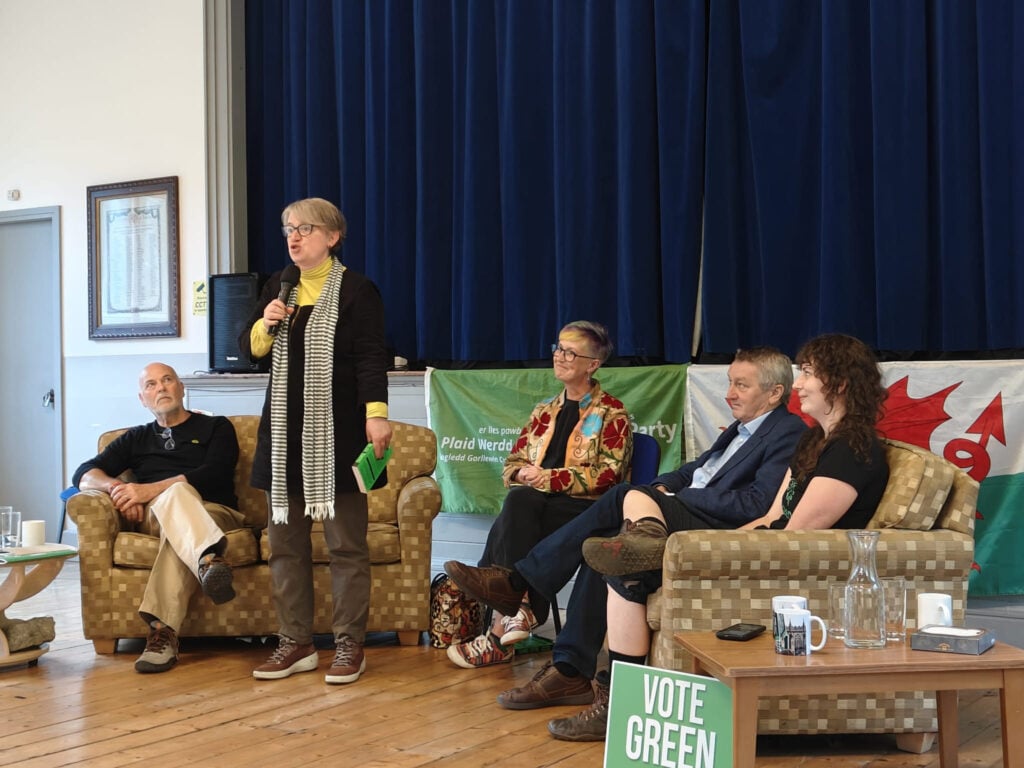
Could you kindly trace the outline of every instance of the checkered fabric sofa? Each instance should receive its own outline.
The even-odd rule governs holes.
[[[441,495],[431,475],[436,463],[436,437],[429,428],[392,421],[394,454],[388,465],[388,485],[369,494],[369,532],[372,584],[368,631],[396,631],[402,644],[416,644],[429,624],[430,562],[433,520],[441,508]],[[108,494],[85,490],[68,499],[67,512],[77,524],[80,550],[82,616],[85,637],[92,640],[97,653],[115,653],[118,638],[146,637],[146,627],[136,613],[158,548],[158,538],[122,530]],[[279,628],[271,597],[265,492],[250,487],[249,481],[259,418],[255,416],[230,416],[238,437],[240,455],[234,480],[240,510],[246,517],[247,527],[227,533],[228,544],[225,556],[234,569],[235,599],[218,607],[197,590],[179,633],[183,636],[260,636],[272,634]],[[328,556],[321,524],[314,524],[313,543],[315,594],[315,632],[330,634],[331,600]],[[124,430],[116,430],[100,436],[100,449]]]
[[[782,594],[806,595],[812,613],[828,618],[828,582],[847,579],[852,564],[846,531],[752,531],[708,530],[673,534],[668,540],[664,559],[664,585],[648,602],[648,622],[653,632],[650,663],[655,666],[689,672],[691,658],[673,639],[674,632],[713,630],[739,621],[759,622],[771,627],[771,596]],[[885,441],[891,479],[869,528],[881,529],[876,560],[880,576],[905,575],[908,585],[908,628],[915,627],[917,592],[939,592],[952,594],[954,623],[963,622],[969,575],[974,557],[973,528],[979,485],[964,472],[930,452],[904,443]],[[937,724],[935,692],[908,691],[895,694],[779,697],[760,701],[759,734],[782,734],[871,732],[895,733],[899,747],[913,752],[929,749]]]

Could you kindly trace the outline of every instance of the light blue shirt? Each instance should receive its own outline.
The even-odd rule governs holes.
[[[736,435],[724,450],[714,453],[702,466],[697,468],[694,472],[690,488],[705,488],[715,475],[748,440],[771,413],[770,411],[744,424],[740,425]]]

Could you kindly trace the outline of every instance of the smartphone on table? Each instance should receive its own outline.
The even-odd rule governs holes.
[[[739,623],[719,630],[715,633],[720,639],[740,641],[748,640],[758,636],[763,633],[766,629],[765,625],[752,623]]]

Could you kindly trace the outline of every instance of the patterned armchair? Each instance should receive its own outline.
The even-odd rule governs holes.
[[[388,465],[388,485],[369,495],[369,537],[372,587],[368,631],[396,631],[402,644],[415,644],[429,624],[430,562],[433,520],[441,506],[441,495],[432,476],[436,460],[436,437],[428,428],[392,421],[394,454]],[[84,636],[92,640],[97,653],[115,653],[118,639],[146,636],[146,626],[136,613],[158,548],[157,538],[123,530],[107,493],[85,490],[68,500],[67,511],[78,526]],[[234,569],[235,599],[218,607],[197,591],[179,634],[183,636],[261,636],[275,633],[279,625],[271,598],[268,539],[263,534],[268,520],[265,492],[251,488],[249,480],[259,418],[255,416],[230,416],[238,437],[240,452],[234,483],[247,526],[229,533],[225,556]],[[331,601],[327,550],[320,524],[314,524],[315,633],[330,634]],[[99,443],[101,449],[119,434],[122,430],[102,434]]]
[[[674,632],[712,630],[743,620],[771,625],[771,596],[781,594],[807,595],[810,610],[826,618],[828,614],[828,582],[847,579],[851,564],[846,531],[837,530],[792,532],[708,530],[673,534],[668,541],[664,561],[664,584],[648,603],[648,622],[653,632],[650,664],[689,672],[691,658],[673,639]],[[908,627],[915,627],[914,593],[926,591],[952,594],[954,623],[962,623],[974,550],[973,527],[979,484],[948,462],[921,448],[894,441],[885,441],[891,479],[869,527],[881,529],[876,560],[880,576],[905,575],[908,585]],[[796,696],[761,700],[758,732],[771,734],[869,732],[896,733],[899,748],[917,753],[929,749],[937,727],[935,692],[913,692],[880,695]]]

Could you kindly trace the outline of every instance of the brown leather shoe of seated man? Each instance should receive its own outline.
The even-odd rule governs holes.
[[[523,686],[505,691],[498,695],[497,702],[501,707],[514,710],[523,710],[562,705],[590,705],[594,699],[594,691],[590,680],[584,676],[570,677],[562,675],[549,660],[529,683]]]
[[[464,593],[506,616],[514,616],[519,610],[523,597],[523,591],[515,589],[511,582],[509,570],[497,566],[485,567],[473,567],[457,561],[447,561],[444,565],[444,569],[447,574]]]

